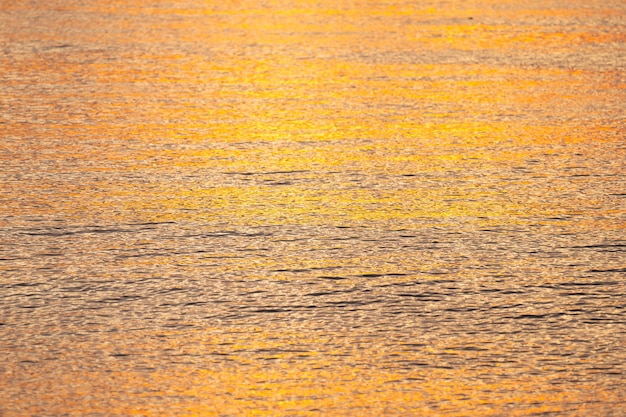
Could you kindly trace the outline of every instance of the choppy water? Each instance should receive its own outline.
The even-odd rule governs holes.
[[[261,1],[35,1],[0,4],[0,416],[121,415],[255,415],[626,416],[626,143],[625,139],[626,7],[624,1]]]

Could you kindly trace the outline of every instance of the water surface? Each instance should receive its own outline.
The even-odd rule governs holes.
[[[626,122],[626,7],[623,1],[297,1],[35,1],[0,4],[0,412],[1,416],[118,415],[169,416],[216,415],[617,416],[626,414],[626,211]]]

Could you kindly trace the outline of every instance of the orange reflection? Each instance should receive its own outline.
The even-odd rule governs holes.
[[[377,343],[355,343],[366,334],[352,335],[354,345],[352,349],[325,334],[305,329],[301,331],[246,329],[249,333],[226,333],[217,328],[193,333],[169,334],[166,340],[162,334],[141,334],[141,341],[110,338],[106,348],[118,352],[101,368],[88,373],[69,369],[54,381],[65,389],[62,399],[51,394],[57,389],[46,384],[48,380],[36,377],[48,371],[55,373],[54,364],[43,364],[36,372],[25,364],[20,371],[31,378],[20,378],[31,386],[11,386],[11,392],[37,389],[43,402],[18,408],[22,414],[59,413],[70,410],[75,413],[106,413],[151,416],[178,415],[182,416],[269,415],[296,413],[300,415],[318,415],[322,409],[325,414],[345,416],[366,412],[378,415],[467,415],[487,416],[498,414],[504,409],[516,416],[544,413],[598,413],[609,403],[618,404],[621,399],[615,392],[603,391],[592,384],[581,383],[568,389],[551,386],[559,377],[539,376],[530,363],[503,363],[488,369],[472,369],[472,358],[480,354],[470,350],[445,349],[437,342],[426,348],[395,351],[398,347]],[[181,364],[169,364],[160,369],[140,370],[143,357],[160,351],[177,352],[182,362],[199,354],[209,358],[204,365],[191,367]],[[467,365],[453,369],[425,367],[441,355],[464,355]],[[393,353],[400,354],[408,369],[401,372],[383,369]],[[459,339],[459,346],[488,346],[493,340]],[[349,365],[342,363],[341,357],[348,354],[352,358]],[[82,345],[86,351],[104,346]],[[131,398],[141,399],[142,406],[136,406]],[[170,340],[185,340],[179,344],[171,344]],[[372,368],[372,362],[382,366]]]
[[[446,8],[423,2],[319,1],[188,1],[168,4],[145,0],[94,2],[6,2],[0,6],[0,30],[6,52],[0,55],[0,73],[4,110],[0,115],[1,227],[31,227],[30,219],[94,225],[165,221],[242,226],[292,225],[369,226],[419,229],[424,219],[476,229],[486,225],[559,225],[579,231],[623,231],[622,185],[577,183],[589,165],[605,162],[607,177],[624,171],[623,118],[626,85],[621,60],[624,12],[594,1],[592,7],[544,7],[542,2],[494,1],[447,2]],[[471,367],[478,350],[458,350],[436,340],[420,351],[387,343],[387,335],[358,334],[366,341],[360,344],[350,329],[332,329],[339,341],[314,328],[246,329],[246,334],[228,337],[220,327],[172,335],[161,345],[155,332],[145,331],[134,337],[105,335],[99,340],[68,346],[57,359],[5,364],[7,378],[0,382],[0,397],[12,407],[5,416],[38,414],[217,415],[468,415],[523,415],[570,412],[595,414],[608,404],[623,404],[623,398],[602,382],[568,381],[554,390],[552,377],[536,371],[542,364],[519,362],[481,370]],[[247,263],[228,262],[229,249],[219,250],[225,272],[245,274],[248,279],[290,280],[288,273],[273,273],[285,263],[300,268],[329,268],[345,261],[328,255],[303,259],[295,246],[286,259],[257,259],[253,272]],[[354,274],[365,274],[414,254],[408,249],[386,252],[384,262],[364,254],[350,258]],[[166,255],[128,261],[129,267],[186,268],[198,258],[182,254],[174,262]],[[157,354],[165,349],[196,355],[191,363],[162,363]],[[457,344],[480,348],[494,341],[460,337]],[[446,354],[460,359],[453,368],[435,366]],[[419,260],[433,269],[446,267],[446,261],[434,258]],[[76,268],[62,259],[44,265],[49,269]],[[135,356],[116,355],[117,344],[138,352]],[[511,260],[510,268],[539,268],[520,260]],[[502,343],[490,350],[495,355],[515,348]],[[609,159],[604,144],[615,152]],[[94,357],[107,360],[92,366]],[[352,278],[339,285],[355,285]]]

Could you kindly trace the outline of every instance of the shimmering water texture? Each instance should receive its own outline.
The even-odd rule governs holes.
[[[30,0],[0,2],[0,416],[626,416],[626,4],[623,0],[285,1]]]

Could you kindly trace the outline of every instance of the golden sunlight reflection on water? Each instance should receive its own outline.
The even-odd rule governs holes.
[[[588,1],[297,1],[47,1],[0,4],[0,417],[35,415],[238,415],[410,415],[431,416],[621,415],[625,413],[625,283],[624,134],[626,7],[622,0]]]

